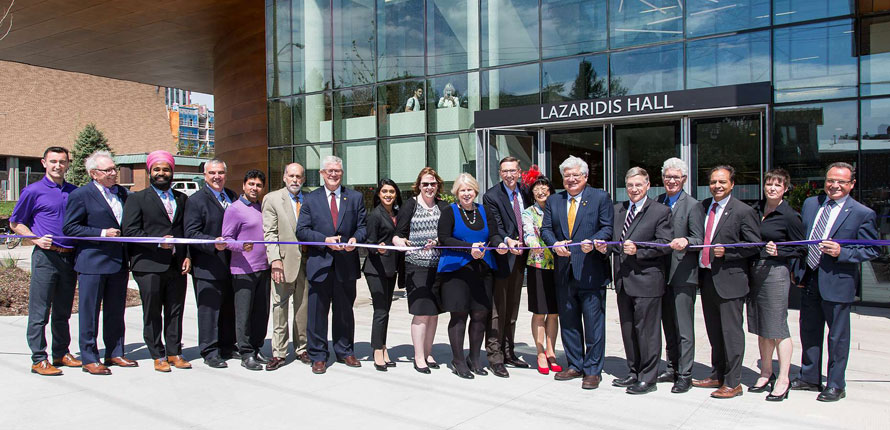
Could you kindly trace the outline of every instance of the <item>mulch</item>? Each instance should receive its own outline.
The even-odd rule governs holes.
[[[15,268],[6,268],[0,269],[0,316],[20,316],[28,314],[30,273],[17,267]],[[141,305],[141,301],[138,291],[128,288],[126,306],[129,307]],[[78,313],[78,291],[75,291],[75,295],[72,313]]]

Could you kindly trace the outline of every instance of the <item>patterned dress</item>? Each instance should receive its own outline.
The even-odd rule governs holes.
[[[554,256],[550,249],[546,249],[540,255],[530,251],[527,261],[528,270],[527,281],[528,303],[529,311],[535,314],[553,314],[558,313],[554,276]],[[524,239],[527,246],[546,246],[541,236],[541,228],[543,220],[543,209],[537,203],[525,209],[521,214],[523,225]]]

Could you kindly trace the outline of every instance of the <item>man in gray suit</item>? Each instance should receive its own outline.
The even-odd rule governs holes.
[[[694,355],[694,310],[697,292],[698,278],[698,251],[686,248],[691,245],[699,245],[703,244],[704,211],[700,203],[683,191],[687,178],[688,168],[685,162],[678,158],[670,158],[663,163],[662,174],[666,192],[657,197],[657,201],[671,208],[672,215],[671,220],[674,238],[670,247],[675,251],[667,256],[669,260],[668,286],[662,301],[662,322],[666,343],[667,369],[658,376],[658,382],[674,382],[671,393],[684,393],[690,390],[692,378],[691,374]]]
[[[307,304],[306,272],[304,256],[299,245],[291,244],[266,244],[266,251],[271,267],[271,274],[274,285],[272,293],[273,331],[272,339],[273,357],[266,366],[266,371],[273,371],[285,364],[288,350],[289,326],[289,309],[292,298],[294,311],[292,325],[294,350],[298,359],[305,364],[311,364],[306,348]],[[264,239],[271,242],[283,241],[288,242],[297,241],[296,228],[302,203],[301,189],[304,179],[304,167],[297,163],[292,163],[286,166],[283,178],[285,187],[270,193],[263,199],[262,208]]]

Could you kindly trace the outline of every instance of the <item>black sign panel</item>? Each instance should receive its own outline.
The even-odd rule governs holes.
[[[575,120],[616,118],[635,115],[676,112],[694,110],[767,104],[771,102],[772,91],[770,82],[756,83],[697,89],[616,97],[530,106],[515,107],[475,112],[475,128],[482,128],[512,126],[527,124],[550,123]]]

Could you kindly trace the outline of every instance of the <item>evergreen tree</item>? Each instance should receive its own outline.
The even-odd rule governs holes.
[[[111,151],[106,138],[102,132],[98,129],[94,123],[89,123],[85,127],[78,135],[72,153],[72,160],[66,176],[67,181],[77,186],[82,186],[90,181],[90,177],[85,168],[85,159],[95,152],[101,150]]]

